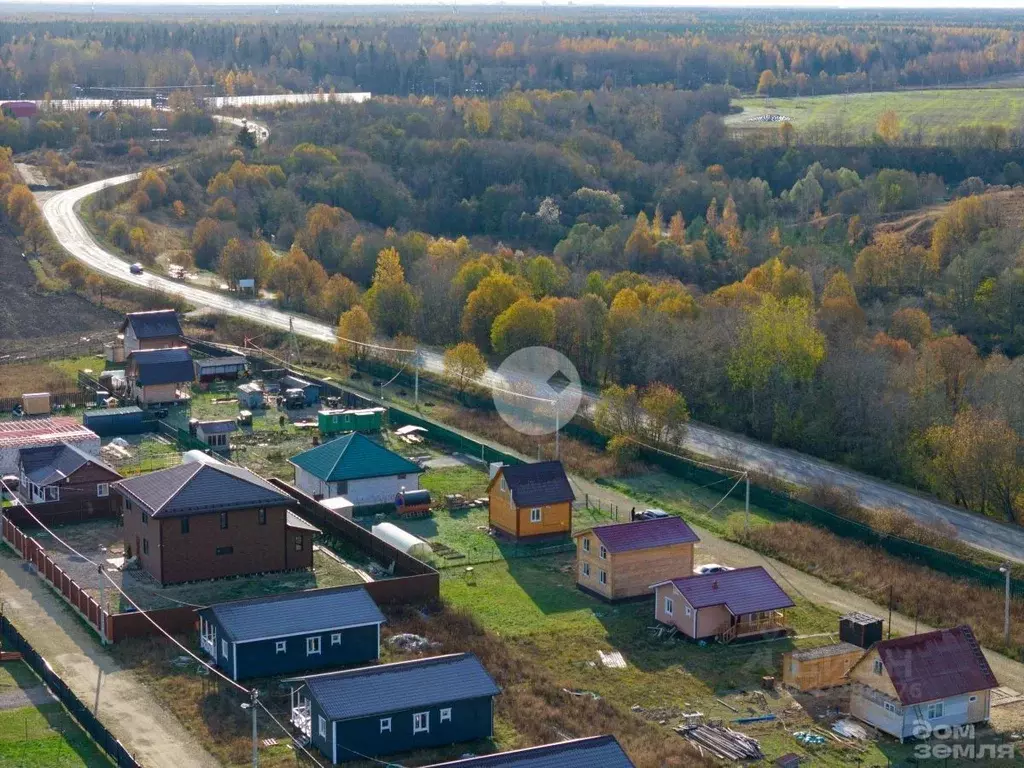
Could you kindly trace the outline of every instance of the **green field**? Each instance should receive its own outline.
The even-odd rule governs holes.
[[[764,114],[781,114],[801,132],[813,127],[834,129],[840,123],[848,139],[859,141],[870,139],[882,112],[893,110],[899,116],[903,135],[915,135],[920,130],[926,140],[933,139],[943,132],[966,126],[998,125],[1008,129],[1018,126],[1024,114],[1024,88],[992,88],[980,89],[920,90],[786,98],[747,97],[734,100],[735,105],[743,108],[743,112],[728,117],[726,121],[731,127],[775,129],[779,123],[766,123],[750,120]]]

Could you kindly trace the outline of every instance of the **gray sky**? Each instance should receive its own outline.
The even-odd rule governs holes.
[[[554,8],[567,6],[634,7],[727,8],[733,9],[749,7],[789,9],[793,8],[848,9],[866,8],[887,9],[925,9],[932,8],[973,10],[988,9],[1013,10],[1024,9],[1024,0],[981,0],[969,3],[962,0],[854,0],[850,2],[825,3],[819,0],[717,0],[712,4],[705,0],[691,2],[684,0],[575,0],[571,3],[566,0],[514,0],[510,2],[487,1],[463,2],[456,1],[457,5],[476,6],[548,6]],[[204,6],[212,9],[218,6],[275,6],[284,11],[290,6],[357,6],[363,8],[373,5],[433,7],[450,4],[450,0],[379,0],[375,2],[347,2],[343,0],[310,0],[300,3],[270,0],[167,0],[134,0],[130,4],[122,0],[7,0],[4,5],[28,5],[43,11],[49,6],[57,6],[61,8],[112,5],[122,8],[141,7],[153,8],[157,7]]]

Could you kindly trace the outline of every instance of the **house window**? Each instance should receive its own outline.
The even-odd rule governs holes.
[[[607,585],[607,574],[605,570],[599,568],[599,583],[603,585]]]
[[[308,637],[306,643],[307,655],[316,655],[321,653],[321,640],[320,636],[315,636],[311,637]]]
[[[692,609],[689,605],[685,605],[684,608],[684,612],[685,616],[689,617],[692,613]]]
[[[944,703],[940,701],[928,705],[927,712],[927,719],[931,720],[943,717],[944,713]]]
[[[98,497],[109,497],[109,483],[99,483],[96,487]]]
[[[388,732],[389,734],[392,730],[392,719],[389,717],[385,718],[380,718],[380,733]]]
[[[130,511],[132,508],[132,504],[130,500],[128,499],[124,499],[125,509]]]
[[[969,696],[968,702],[971,704],[975,703],[978,701],[978,697],[975,695],[971,695],[973,696]]]
[[[53,501],[59,501],[59,487],[55,486],[46,486],[43,488],[44,492],[44,500],[48,502]]]
[[[265,508],[258,508],[258,525],[265,525],[267,521],[267,514]]]
[[[318,732],[320,737],[326,739],[327,728],[325,719],[322,715],[318,715]]]
[[[149,520],[148,516],[144,510],[140,510],[140,513],[143,525],[148,525]]]
[[[304,537],[301,535],[296,535],[294,540],[295,550],[298,551],[302,551],[304,548]]]
[[[275,642],[275,653],[286,653],[287,649],[287,640],[280,640]]]
[[[530,523],[540,523],[542,519],[541,508],[532,508],[530,511]]]
[[[233,546],[224,546],[222,547],[217,547],[215,551],[215,555],[229,555],[233,554]]]
[[[668,615],[672,616],[674,607],[672,598],[666,597],[664,600],[664,612]]]
[[[583,576],[589,578],[591,572],[590,563],[584,561],[581,566],[581,571]]]
[[[600,559],[607,559],[607,551],[606,547],[602,545],[599,549],[599,555]]]
[[[590,546],[590,541],[589,537],[584,537],[582,540],[582,547],[583,551],[589,553],[591,549]]]
[[[416,734],[422,732],[429,732],[429,712],[423,712],[419,713],[415,713],[413,717],[413,733]]]
[[[220,515],[219,521],[220,529],[228,529],[228,513],[223,511]]]
[[[190,522],[189,518],[183,517],[180,522],[181,534],[188,534],[190,530]]]
[[[500,486],[501,484],[501,489],[503,492],[507,492],[508,490],[506,479],[502,475]]]
[[[881,675],[883,671],[883,662],[879,659],[874,659],[873,670],[876,675]]]
[[[143,554],[149,555],[149,552],[148,539],[144,538],[143,537],[142,544]]]
[[[221,649],[222,655],[225,659],[229,657],[229,645],[227,640],[222,639],[221,644]]]
[[[332,646],[341,644],[341,633],[340,632],[336,633],[331,633],[331,644]]]
[[[439,717],[441,723],[447,722],[451,722],[452,716],[452,712],[451,708],[442,708],[440,711],[440,719]]]

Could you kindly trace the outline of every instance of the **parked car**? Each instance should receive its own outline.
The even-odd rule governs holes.
[[[671,517],[671,514],[661,509],[653,508],[651,509],[647,509],[637,515],[637,519],[648,520],[666,518]]]
[[[697,575],[703,575],[727,572],[735,569],[727,566],[711,563],[696,567],[694,573]]]
[[[130,272],[137,275],[143,273],[143,266],[137,262],[130,265]]]

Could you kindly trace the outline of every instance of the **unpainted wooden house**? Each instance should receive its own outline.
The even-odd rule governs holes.
[[[991,709],[991,691],[999,684],[970,627],[962,626],[877,642],[848,673],[852,684],[850,710],[853,716],[902,741],[908,737],[929,735],[938,726],[959,726],[988,722]]]
[[[848,677],[849,670],[866,654],[865,649],[846,642],[841,642],[810,649],[789,651],[783,654],[782,667],[784,684],[799,691],[807,691],[824,689],[841,686],[849,682]]]
[[[577,550],[576,584],[579,588],[606,600],[618,600],[653,594],[652,584],[693,570],[693,547],[700,539],[683,520],[677,516],[601,526],[574,534]]]
[[[192,358],[187,346],[137,350],[129,354],[126,361],[125,375],[131,397],[141,406],[173,403],[188,399],[190,395],[194,372]]]
[[[498,468],[488,485],[489,525],[500,534],[519,540],[560,539],[568,537],[572,527],[572,506],[575,496],[561,462],[557,460],[516,465],[505,465]]]

